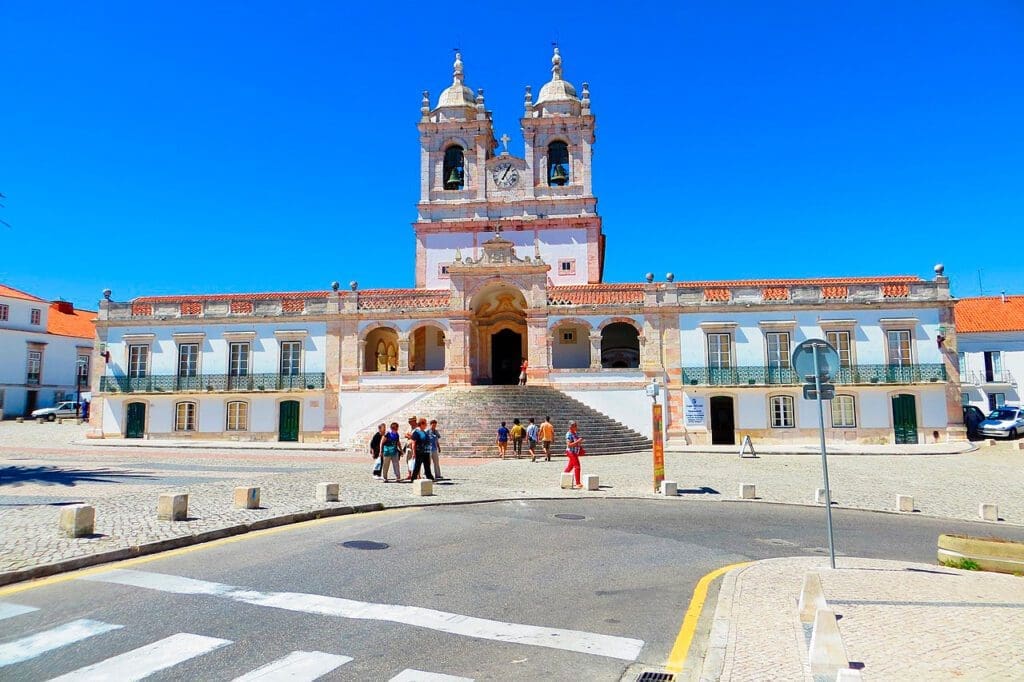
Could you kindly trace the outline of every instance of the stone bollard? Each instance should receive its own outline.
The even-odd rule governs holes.
[[[185,521],[188,517],[188,493],[163,493],[158,496],[157,513],[158,520],[173,521]]]
[[[849,668],[842,668],[837,671],[836,679],[835,682],[860,682],[863,678],[860,671],[861,670]]]
[[[339,501],[340,489],[340,484],[338,483],[321,482],[317,484],[316,493],[316,500],[319,502],[335,502]]]
[[[1014,443],[1014,449],[1020,450],[1024,450],[1024,440],[1019,440]]]
[[[583,475],[583,483],[584,489],[590,491],[594,491],[599,490],[599,475]]]
[[[92,535],[94,531],[95,511],[93,506],[81,504],[62,507],[60,518],[60,529],[66,536],[74,538]]]
[[[740,499],[747,499],[751,500],[756,499],[756,486],[753,484],[740,484],[739,495]]]
[[[662,481],[661,484],[660,492],[661,496],[674,497],[678,496],[678,487],[676,482],[672,481]]]
[[[413,496],[433,496],[433,481],[426,479],[416,479],[413,483]]]
[[[813,623],[818,610],[828,608],[823,592],[819,574],[815,572],[808,572],[805,576],[798,603],[799,620],[803,623]]]
[[[979,505],[979,515],[983,521],[999,521],[998,508],[997,504],[991,504],[983,503]]]
[[[46,419],[42,417],[38,417],[37,419],[36,417],[36,423],[41,424],[42,424],[46,423]]]
[[[16,423],[24,423],[24,421],[25,421],[23,417],[17,417],[15,420]]]
[[[573,473],[562,473],[560,479],[560,487],[563,489],[569,489],[573,487],[574,482]]]
[[[815,503],[820,504],[825,504],[826,500],[825,489],[823,488],[817,488],[815,494]],[[830,489],[829,494],[830,498],[834,501],[833,493]]]
[[[902,495],[897,495],[897,509],[901,512],[914,512],[914,499],[912,496]]]
[[[247,487],[243,486],[234,488],[233,500],[235,508],[246,509],[257,509],[260,505],[260,497],[261,489],[258,487]]]
[[[829,609],[818,609],[815,614],[808,654],[808,660],[813,675],[823,675],[828,676],[834,674],[840,669],[848,667],[849,662],[843,641],[839,630],[835,612]]]
[[[989,438],[990,439],[984,439],[978,443],[980,446],[984,446],[986,447],[991,446],[995,446],[997,442],[993,439]]]

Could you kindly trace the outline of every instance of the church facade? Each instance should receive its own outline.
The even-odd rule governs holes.
[[[592,188],[592,154],[596,126],[587,83],[579,89],[563,77],[561,56],[555,48],[551,78],[535,96],[527,87],[521,124],[525,153],[522,159],[507,152],[508,136],[496,139],[483,93],[466,85],[461,57],[456,56],[451,83],[434,102],[424,91],[420,114],[420,196],[415,223],[415,288],[361,290],[356,282],[319,291],[142,297],[119,303],[106,291],[97,318],[98,349],[93,374],[92,436],[118,437],[349,441],[368,427],[444,387],[515,384],[525,360],[529,384],[554,387],[648,436],[651,432],[650,401],[643,388],[657,379],[666,410],[665,433],[670,442],[727,444],[749,435],[761,441],[816,440],[817,416],[789,362],[793,347],[806,338],[827,338],[839,351],[841,367],[826,421],[832,440],[909,444],[963,436],[950,285],[939,265],[929,280],[914,276],[677,282],[673,278],[616,284],[603,282],[606,239]]]

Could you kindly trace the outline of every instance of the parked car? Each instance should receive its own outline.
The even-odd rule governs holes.
[[[1004,406],[993,410],[979,426],[979,431],[983,436],[1004,437],[1015,439],[1024,433],[1024,408],[1017,406]]]
[[[978,435],[978,429],[981,422],[985,420],[985,415],[978,407],[971,405],[965,405],[963,408],[963,422],[966,427],[968,437],[973,437]]]
[[[49,421],[53,421],[61,417],[77,417],[79,413],[79,403],[72,401],[63,401],[51,407],[34,410],[31,414],[31,418],[44,418]]]

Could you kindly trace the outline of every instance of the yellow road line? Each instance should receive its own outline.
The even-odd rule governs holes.
[[[346,520],[361,519],[371,514],[375,515],[405,513],[422,509],[417,507],[386,509],[380,511],[328,517],[254,531],[144,556],[103,565],[55,575],[0,588],[0,598],[28,590],[55,584],[120,568],[125,568],[212,548],[287,531],[305,528],[315,525]]]
[[[682,671],[685,663],[707,595],[709,586],[716,578],[733,569],[749,565],[754,562],[741,562],[716,569],[706,574],[698,581],[678,634],[665,667],[669,672],[678,673]]]

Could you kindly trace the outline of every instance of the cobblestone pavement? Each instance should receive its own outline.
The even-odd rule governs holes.
[[[1024,666],[1024,577],[967,571],[920,564],[839,557],[836,570],[829,569],[827,558],[766,559],[731,571],[723,579],[700,680],[738,681],[755,680],[814,680],[807,662],[810,631],[799,622],[797,604],[805,573],[818,571],[827,604],[841,617],[837,625],[849,660],[859,668],[863,680],[1019,680]]]
[[[437,485],[433,497],[413,497],[410,485],[385,484],[370,477],[371,461],[367,454],[259,447],[219,449],[138,448],[80,445],[85,426],[20,423],[0,422],[0,573],[309,510],[380,502],[388,506],[531,497],[572,498],[587,496],[626,497],[653,496],[649,453],[583,458],[583,474],[599,474],[602,489],[593,492],[563,490],[557,487],[564,457],[551,462],[522,460],[442,459],[442,473],[452,480]],[[1003,443],[971,452],[947,455],[838,455],[830,460],[831,489],[837,506],[893,511],[897,494],[913,495],[919,514],[977,520],[979,502],[997,503],[1004,524],[1024,524],[1024,452]],[[682,503],[689,499],[736,499],[740,483],[754,483],[761,501],[812,505],[816,488],[821,487],[820,458],[803,454],[771,454],[741,459],[733,453],[666,453],[666,477],[679,483],[680,495],[665,504]],[[96,506],[96,536],[78,539],[62,538],[57,531],[61,506],[81,501]],[[155,520],[157,494],[172,491],[190,492],[190,520],[176,523]],[[262,487],[261,510],[240,510],[232,508],[231,491],[240,484]],[[342,483],[341,503],[320,504],[314,500],[315,485],[323,480]]]

